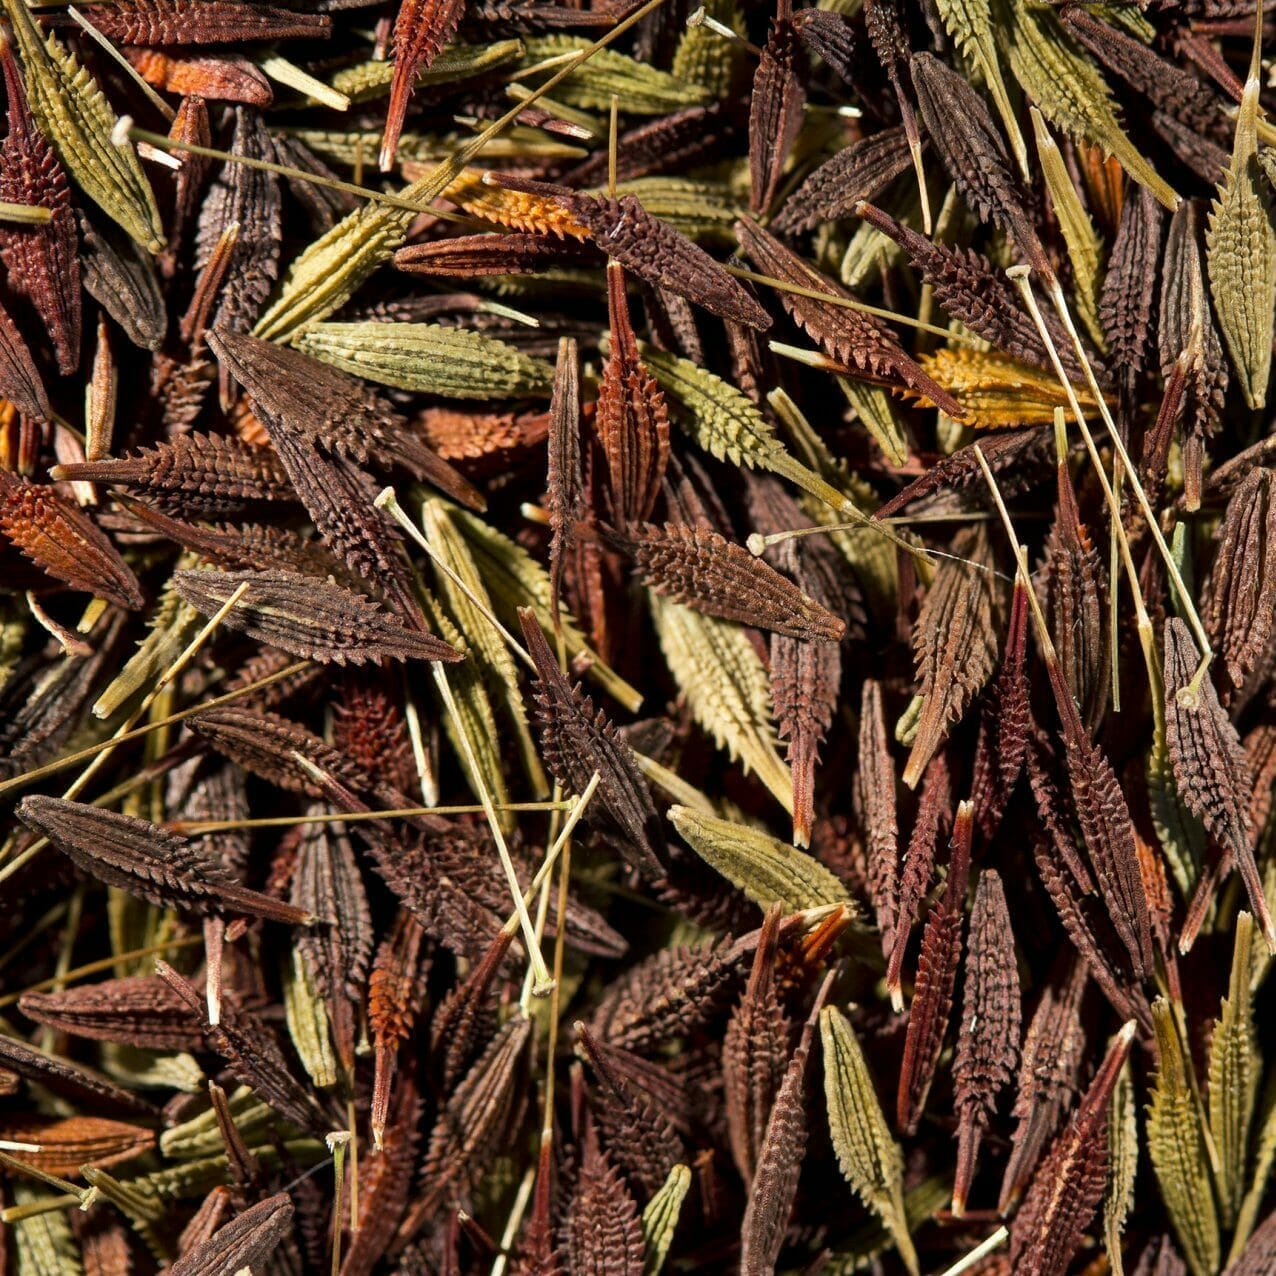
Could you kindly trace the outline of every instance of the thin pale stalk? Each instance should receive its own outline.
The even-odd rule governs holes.
[[[1023,297],[1049,355],[1053,369],[1064,391],[1079,427],[1091,462],[1102,487],[1117,538],[1136,610],[1136,622],[1153,697],[1159,696],[1162,682],[1151,621],[1148,615],[1121,516],[1119,501],[1102,463],[1094,438],[1072,386],[1068,379],[1029,282],[1030,267],[1017,265],[1006,272]],[[1121,451],[1123,463],[1129,468],[1129,461],[1113,425],[1110,430]],[[1149,523],[1160,545],[1164,545],[1155,521],[1148,511]],[[1106,410],[1101,392],[1095,382],[1096,401]],[[1167,561],[1177,578],[1177,569],[1165,550]],[[1093,374],[1086,362],[1087,374],[1093,383]]]
[[[351,1137],[348,1131],[337,1131],[326,1136],[326,1143],[333,1157],[334,1173],[334,1196],[332,1212],[332,1257],[331,1276],[339,1276],[340,1269],[342,1228],[341,1221],[341,1204],[346,1146]]]
[[[1202,654],[1200,666],[1190,685],[1195,690],[1214,656],[1206,632],[1172,554],[1165,540],[1154,512],[1102,393],[1070,313],[1058,279],[1050,279],[1045,283],[1053,305],[1071,340],[1089,389],[1094,397],[1114,447],[1129,478],[1130,484],[1180,600]]]
[[[385,510],[426,553],[436,565],[463,593],[496,630],[515,654],[534,672],[536,667],[530,656],[495,616],[487,605],[478,598],[470,588],[440,556],[422,532],[414,526],[398,502],[393,487],[386,487],[373,502],[379,508]]]
[[[29,225],[44,225],[50,222],[52,213],[49,208],[39,205],[27,205],[14,203],[7,201],[0,201],[0,221]]]
[[[792,283],[730,264],[724,264],[722,268],[735,277],[767,286],[777,291],[793,293],[832,305],[862,312],[902,326],[906,326],[970,344],[973,348],[978,344],[975,340],[957,336],[949,330],[900,313],[877,307],[850,297],[842,296]]]
[[[600,775],[596,770],[581,796],[573,805],[562,830],[541,863],[527,890],[522,896],[525,907],[548,878],[556,861],[563,852],[576,826],[593,796],[601,779]],[[516,913],[508,919],[503,928],[503,933],[513,936],[519,926],[520,916]]]
[[[127,135],[163,151],[186,153],[271,173],[296,181],[300,181],[402,209],[468,225],[482,225],[468,217],[435,208],[428,204],[408,199],[392,193],[379,191],[354,182],[348,182],[275,162],[170,138],[138,127],[130,122]]]
[[[62,987],[79,980],[112,968],[117,964],[149,956],[156,955],[204,943],[202,935],[192,935],[178,938],[103,958],[65,972],[60,978],[52,977],[13,993],[0,997],[0,1009],[18,1003],[23,995],[51,990],[60,983]]]
[[[453,719],[473,785],[478,791],[515,904],[516,913],[535,979],[533,994],[542,997],[552,990],[554,983],[537,942],[534,928],[523,899],[523,894],[485,781],[462,717],[459,713],[443,666],[437,662],[432,665],[432,671],[446,710]]]
[[[508,1256],[515,1243],[529,1199],[530,1201],[536,1171],[534,1166],[528,1168],[521,1181],[500,1239],[498,1252],[493,1262],[490,1276],[503,1276],[508,1262]]]
[[[301,660],[262,678],[208,701],[192,706],[73,753],[0,783],[0,794],[59,772],[122,744],[253,693],[308,668],[313,662],[309,660]],[[0,876],[0,883],[14,870],[15,861]]]
[[[484,813],[484,805],[473,804],[433,805],[366,811],[315,813],[299,816],[262,817],[238,820],[204,821],[168,821],[163,827],[188,835],[257,828],[286,827],[323,823],[346,823],[433,815],[446,816]],[[509,803],[492,803],[497,811],[523,813],[566,810],[572,805],[570,801],[556,801],[548,800]]]
[[[138,72],[102,32],[90,22],[73,6],[68,6],[67,13],[94,42],[105,51],[140,89],[149,102],[154,106],[168,122],[172,123],[176,117],[176,112]]]
[[[940,1276],[960,1276],[975,1266],[985,1257],[1001,1246],[1009,1238],[1009,1229],[1003,1225],[967,1254],[943,1272]]]

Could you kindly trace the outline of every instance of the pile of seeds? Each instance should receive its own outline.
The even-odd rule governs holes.
[[[21,1276],[772,1273],[1266,1274],[1276,1269],[1276,1042],[1264,1025],[1276,931],[1276,437],[1267,408],[1276,308],[1276,130],[1255,0],[821,0],[816,8],[742,0],[296,0],[1,0],[0,243],[0,1270]]]

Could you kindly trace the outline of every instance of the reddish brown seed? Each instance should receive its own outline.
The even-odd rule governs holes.
[[[897,1123],[902,1132],[912,1134],[919,1123],[936,1070],[948,1025],[957,970],[961,959],[964,900],[967,885],[974,813],[968,801],[958,805],[953,833],[947,883],[942,901],[932,910],[923,933],[897,1094]]]
[[[144,1155],[155,1143],[155,1133],[143,1127],[94,1116],[77,1116],[60,1119],[15,1113],[0,1119],[0,1138],[39,1146],[41,1151],[14,1152],[17,1159],[44,1172],[64,1177],[78,1175],[81,1166],[90,1165],[103,1168],[126,1163]]]
[[[261,40],[279,40],[297,37],[314,38],[329,35],[332,20],[325,14],[308,14],[270,5],[233,2],[229,0],[117,0],[94,16],[94,26],[119,44],[172,46],[233,43]]]
[[[370,1124],[376,1144],[381,1145],[387,1123],[398,1051],[411,1032],[416,1018],[416,991],[422,970],[421,947],[425,933],[410,913],[400,910],[393,930],[377,952],[368,981],[368,1020],[373,1033],[374,1053],[374,1084],[370,1114]]]
[[[1066,1270],[1099,1203],[1107,1181],[1108,1160],[1107,1129],[1113,1091],[1134,1036],[1135,1025],[1129,1022],[1118,1034],[1085,1093],[1071,1122],[1052,1146],[1018,1212],[1011,1233],[1011,1259],[1015,1270],[1038,1276],[1060,1276]]]
[[[383,172],[393,167],[399,141],[417,74],[428,68],[441,50],[453,37],[465,8],[464,0],[401,0],[392,35],[394,66],[387,116],[378,165]]]
[[[609,493],[613,520],[620,526],[647,518],[654,508],[669,456],[669,426],[665,397],[641,362],[630,320],[623,269],[614,263],[607,270],[611,346],[598,393],[595,428],[606,458],[610,479]]]
[[[74,1036],[132,1045],[159,1050],[189,1050],[199,1048],[204,1035],[191,1020],[182,1000],[157,976],[147,975],[114,979],[46,993],[24,993],[18,1006],[28,1019]]]
[[[397,251],[394,258],[396,268],[409,274],[422,276],[471,278],[487,275],[533,274],[559,266],[584,265],[598,266],[603,263],[598,254],[569,241],[563,241],[537,234],[513,232],[462,236],[410,245]]]
[[[8,40],[0,42],[0,59],[8,102],[8,131],[0,150],[0,200],[50,210],[51,218],[45,225],[29,227],[0,223],[0,258],[7,270],[7,287],[29,301],[48,331],[62,375],[70,375],[78,368],[82,309],[76,227],[68,178],[51,145],[38,130],[29,111],[25,88]]]
[[[274,97],[269,81],[251,62],[237,54],[225,53],[215,56],[193,54],[173,56],[158,49],[126,48],[124,53],[135,70],[154,87],[184,96],[196,95],[209,100],[263,107],[271,105]]]
[[[95,594],[125,608],[140,608],[145,600],[139,581],[113,545],[88,516],[58,496],[52,487],[30,483],[0,470],[0,532],[46,572],[73,588]]]

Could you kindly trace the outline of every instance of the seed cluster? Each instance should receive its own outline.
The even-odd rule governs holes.
[[[819,0],[290,0],[0,0],[0,1271],[26,1276],[460,1276],[650,1276],[670,1272],[1258,1276],[1276,1269],[1276,1078],[1267,981],[1276,945],[1276,432],[1267,405],[1276,323],[1276,134],[1263,0]]]

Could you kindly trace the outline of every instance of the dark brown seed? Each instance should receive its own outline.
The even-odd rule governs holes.
[[[999,875],[990,869],[981,873],[971,914],[962,1015],[954,1062],[954,1103],[959,1122],[957,1174],[953,1195],[954,1213],[963,1213],[973,1177],[980,1142],[994,1115],[998,1097],[1013,1077],[1019,1044],[1021,1011],[1019,982],[1011,921]]]
[[[338,1054],[348,1073],[353,1071],[356,1029],[354,1007],[361,1003],[373,946],[373,927],[364,885],[348,834],[341,826],[325,823],[306,826],[299,848],[290,903],[317,918],[320,924],[297,938],[297,947],[314,973],[323,993]]]
[[[755,71],[750,99],[749,136],[750,208],[755,215],[762,215],[770,209],[778,189],[785,163],[801,128],[806,100],[806,58],[792,21],[792,0],[779,0],[776,15]]]
[[[913,746],[903,774],[904,784],[915,788],[931,758],[997,666],[996,636],[1001,605],[990,539],[980,526],[960,532],[952,541],[955,557],[943,560],[922,605],[914,632],[914,649],[922,706]]]
[[[1026,588],[1020,579],[1016,579],[1001,666],[984,706],[973,769],[972,793],[977,823],[989,841],[993,837],[1010,801],[1022,770],[1031,729],[1030,688],[1025,668],[1029,605]]]
[[[549,185],[492,173],[486,179],[512,190],[524,190],[553,197],[607,257],[644,282],[682,297],[712,314],[762,331],[771,326],[770,315],[711,256],[670,224],[650,214],[633,195],[596,197]]]
[[[204,1000],[187,981],[162,960],[156,960],[157,972],[181,998],[203,1026],[209,1048],[222,1056],[230,1073],[242,1084],[250,1087],[259,1098],[301,1129],[321,1133],[333,1128],[331,1117],[323,1111],[310,1089],[292,1074],[270,1031],[257,1016],[223,1002],[221,1006],[221,1021],[215,1025],[208,1021]]]
[[[15,1038],[0,1035],[0,1065],[58,1095],[86,1107],[104,1106],[109,1110],[133,1115],[154,1116],[154,1107],[141,1097],[123,1088],[96,1071],[39,1050]]]
[[[85,481],[126,485],[163,505],[170,512],[193,517],[242,514],[255,503],[296,502],[296,493],[272,449],[250,446],[233,437],[193,432],[125,457],[57,466],[51,474],[56,481]]]
[[[184,1003],[159,977],[147,975],[122,978],[45,993],[24,993],[18,1004],[23,1014],[32,1021],[75,1036],[165,1050],[198,1050],[204,1035],[190,1017]]]
[[[287,1193],[280,1193],[250,1207],[219,1229],[206,1241],[187,1252],[169,1269],[173,1276],[233,1276],[245,1268],[256,1269],[271,1256],[291,1228],[294,1210]]]
[[[290,400],[272,400],[270,384],[242,352],[256,353],[260,342],[251,347],[237,345],[218,329],[207,333],[210,347],[239,383],[262,392],[262,399],[254,397],[258,414],[298,496],[321,535],[357,577],[377,583],[393,608],[426,631],[426,626],[402,543],[395,529],[374,507],[375,486],[370,476],[355,463],[339,455],[331,459],[313,440],[313,421],[303,413],[295,415]]]
[[[893,950],[898,922],[899,895],[898,830],[895,764],[889,746],[880,684],[875,679],[865,679],[861,698],[857,782],[857,797],[861,822],[864,831],[868,892],[874,907],[884,955]]]
[[[860,202],[874,199],[897,177],[911,166],[911,158],[903,128],[893,128],[871,135],[844,148],[816,169],[784,203],[772,226],[781,234],[797,234],[812,230],[821,222],[839,220],[857,212]]]
[[[1041,574],[1041,600],[1052,635],[1057,635],[1056,652],[1071,694],[1079,706],[1084,726],[1092,735],[1097,729],[1107,705],[1110,654],[1107,633],[1107,573],[1078,511],[1071,473],[1065,456],[1057,466],[1057,514],[1046,542]]]
[[[942,410],[959,419],[965,411],[949,393],[939,386],[910,358],[883,322],[861,311],[823,302],[797,293],[781,291],[781,301],[794,322],[812,337],[826,354],[852,375],[865,375],[886,380],[891,386],[905,386],[928,398]],[[755,223],[741,220],[735,227],[744,251],[761,272],[785,282],[841,299],[851,299],[850,294],[811,266]]]
[[[990,220],[1011,234],[1030,265],[1047,280],[1055,276],[1030,214],[1027,200],[1013,172],[1011,159],[983,99],[965,78],[928,53],[916,53],[911,60],[912,79],[927,130],[949,176],[973,211],[983,220]]]
[[[600,777],[597,798],[586,811],[586,820],[592,820],[599,811],[606,813],[606,822],[622,834],[620,848],[627,859],[646,876],[662,877],[666,846],[663,825],[632,752],[600,709],[596,710],[591,700],[562,673],[536,617],[529,608],[518,613],[524,638],[537,670],[537,719],[545,765],[566,790],[581,795],[596,771]]]
[[[5,309],[0,306],[0,393],[24,413],[38,420],[47,420],[51,409],[44,385],[29,348],[18,327]]]
[[[1058,7],[1059,15],[1075,37],[1108,68],[1142,94],[1155,106],[1169,113],[1185,127],[1201,135],[1211,135],[1217,140],[1226,139],[1230,133],[1222,100],[1209,90],[1197,76],[1183,70],[1141,41],[1103,21],[1080,4],[1068,3]]]
[[[426,1145],[421,1174],[427,1190],[407,1214],[402,1231],[411,1236],[430,1216],[430,1210],[439,1203],[468,1199],[488,1166],[518,1122],[526,1091],[521,1084],[532,1034],[531,1020],[517,1013],[504,1024],[472,1069],[450,1094]]]
[[[766,915],[747,986],[726,1028],[723,1040],[723,1073],[729,1137],[734,1160],[744,1182],[751,1184],[764,1139],[768,1116],[773,1107],[786,1067],[789,1028],[775,988],[776,941],[782,908],[777,903]]]
[[[800,10],[792,16],[792,23],[805,44],[835,71],[848,86],[854,88],[860,80],[858,61],[861,51],[856,31],[847,15],[831,10],[823,10],[816,7],[808,7]]]
[[[1100,303],[1100,316],[1111,354],[1111,365],[1119,371],[1120,385],[1126,396],[1127,409],[1132,398],[1137,380],[1151,362],[1154,336],[1154,304],[1158,267],[1160,263],[1164,219],[1160,204],[1144,187],[1137,187],[1124,202],[1120,222],[1106,269]]]
[[[1276,610],[1276,470],[1257,469],[1244,479],[1229,502],[1217,538],[1216,556],[1204,589],[1202,619],[1213,646],[1221,657],[1234,695],[1242,690],[1248,677],[1270,651]]]
[[[845,634],[846,624],[747,549],[704,527],[670,523],[662,525],[631,523],[622,531],[605,536],[633,560],[635,570],[655,592],[707,614],[744,623],[806,641],[840,641]]]
[[[198,218],[195,264],[201,270],[210,262],[227,227],[238,225],[237,235],[223,266],[225,284],[220,290],[218,302],[204,326],[239,331],[252,326],[278,278],[282,233],[282,195],[278,175],[239,163],[227,162],[208,190]],[[229,150],[233,156],[276,163],[275,147],[258,111],[240,106],[235,113],[235,127]]]
[[[737,131],[731,112],[723,104],[715,103],[708,106],[691,106],[622,132],[618,137],[616,175],[617,183],[627,182],[659,171],[677,172],[684,166],[715,154]],[[607,148],[599,148],[587,159],[568,171],[562,179],[566,185],[581,189],[603,186],[608,181],[609,156]],[[570,10],[577,15],[596,14],[598,10]]]
[[[202,914],[240,913],[290,924],[309,925],[314,919],[310,913],[241,886],[220,864],[199,853],[187,839],[140,818],[58,798],[34,795],[24,798],[17,812],[26,824],[48,838],[86,874],[161,906],[183,908]]]
[[[934,757],[928,766],[923,781],[916,815],[900,874],[894,943],[887,957],[886,984],[897,1007],[902,1008],[901,978],[909,939],[921,902],[929,889],[934,870],[936,851],[941,834],[952,820],[952,793],[947,763],[942,752]]]
[[[1053,1137],[1078,1090],[1078,1073],[1086,1041],[1080,1018],[1087,980],[1085,964],[1073,958],[1067,959],[1064,977],[1045,986],[1026,1034],[1020,1056],[1016,1098],[1013,1110],[1017,1123],[1012,1138],[1012,1151],[1005,1170],[998,1208],[1003,1214],[1009,1211],[1027,1185],[1046,1143]]]
[[[944,896],[931,912],[923,934],[897,1092],[897,1124],[904,1133],[913,1134],[921,1118],[938,1063],[948,1025],[957,970],[961,959],[965,893],[968,879],[971,840],[973,832],[973,812],[969,801],[959,804],[954,824],[948,875]]]
[[[779,1084],[759,1150],[741,1231],[740,1273],[744,1276],[761,1276],[774,1271],[787,1231],[807,1141],[806,1082],[807,1065],[815,1025],[823,1000],[822,993],[817,999]]]
[[[464,657],[445,641],[411,627],[367,598],[336,584],[286,570],[226,572],[178,571],[172,577],[173,586],[182,597],[204,615],[215,615],[243,585],[248,587],[222,621],[227,627],[244,631],[257,640],[293,654],[323,662],[360,664],[384,659],[458,661]]]
[[[869,203],[855,206],[857,214],[881,230],[902,247],[948,313],[1001,350],[1019,360],[1047,369],[1052,368],[1049,354],[1030,315],[1023,308],[1019,296],[1002,272],[987,258],[972,249],[956,247],[932,241],[896,221]],[[1081,378],[1081,370],[1069,341],[1052,316],[1046,318],[1056,349],[1070,375]],[[1103,367],[1097,356],[1091,355],[1091,365],[1098,375],[1103,375]]]
[[[1085,1094],[1072,1121],[1055,1142],[1035,1178],[1016,1217],[1011,1233],[1011,1259],[1015,1270],[1039,1276],[1060,1276],[1068,1267],[1105,1189],[1108,1167],[1107,1126],[1113,1091],[1134,1035],[1135,1025],[1130,1022],[1119,1032]]]
[[[471,509],[483,510],[486,501],[469,481],[422,442],[390,400],[361,381],[292,348],[260,340],[249,335],[219,329],[209,335],[211,347],[253,399],[269,430],[271,418],[335,459],[384,471],[400,466],[419,479],[430,482]]]
[[[616,1067],[584,1024],[577,1024],[577,1035],[580,1050],[596,1080],[591,1094],[592,1107],[604,1144],[640,1196],[649,1198],[662,1187],[671,1169],[686,1160],[687,1154],[683,1141],[663,1112]]]
[[[1276,952],[1276,936],[1254,856],[1248,802],[1251,789],[1245,752],[1235,728],[1220,704],[1212,682],[1206,676],[1193,683],[1200,656],[1186,624],[1175,616],[1166,620],[1164,632],[1165,658],[1166,741],[1178,790],[1189,809],[1199,817],[1239,870],[1254,914],[1271,948]]]
[[[160,347],[167,333],[168,321],[165,299],[156,270],[150,257],[114,227],[106,228],[91,221],[81,212],[78,217],[81,242],[81,271],[84,289],[98,301],[134,345],[153,351]]]

